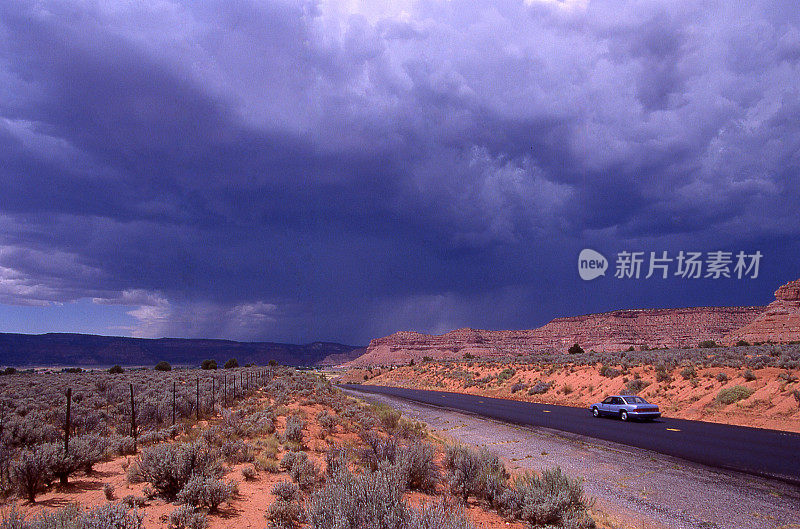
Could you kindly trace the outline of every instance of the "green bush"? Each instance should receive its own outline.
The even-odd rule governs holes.
[[[238,360],[234,358],[230,358],[232,359],[227,360],[224,365],[224,369],[227,369],[238,368],[239,366]]]
[[[649,385],[649,383],[641,379],[636,379],[636,378],[626,383],[626,390],[631,394],[637,394]]]
[[[747,398],[753,394],[754,390],[740,385],[721,389],[716,398],[716,401],[724,405],[728,405]]]
[[[219,367],[218,366],[216,361],[212,359],[206,359],[208,360],[204,360],[201,364],[201,369],[206,370],[215,370]]]
[[[500,372],[497,376],[497,384],[501,383],[511,378],[516,374],[516,370],[512,368],[506,368]]]
[[[156,364],[154,369],[158,371],[171,371],[172,367],[171,366],[168,362],[164,361],[161,361]]]
[[[114,365],[113,367],[109,368],[108,372],[111,374],[120,374],[124,372],[124,369],[119,365]]]
[[[620,375],[621,371],[617,369],[613,368],[608,365],[604,364],[599,370],[599,375],[609,378],[614,378]]]
[[[699,348],[714,348],[718,347],[718,344],[713,340],[703,340],[705,341],[701,341],[698,345]]]
[[[574,343],[568,350],[568,354],[582,354],[585,352],[584,351],[578,343]]]
[[[694,367],[692,366],[687,366],[682,369],[680,373],[683,379],[687,380],[691,379],[696,378],[697,375]]]

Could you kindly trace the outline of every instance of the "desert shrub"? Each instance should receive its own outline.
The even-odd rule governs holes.
[[[392,433],[397,427],[400,421],[401,413],[388,405],[383,404],[371,405],[370,409],[378,419],[385,430]]]
[[[698,345],[699,348],[714,348],[718,347],[718,344],[713,340],[703,340],[705,341],[701,341]]]
[[[511,378],[516,374],[516,370],[512,368],[504,368],[497,376],[497,383],[499,384]]]
[[[394,432],[396,436],[406,439],[417,440],[427,437],[427,430],[425,424],[417,421],[408,420],[401,417]]]
[[[231,369],[240,367],[238,361],[234,358],[230,358],[232,359],[227,360],[224,365],[224,369]]]
[[[78,453],[72,444],[67,452],[65,452],[63,444],[59,443],[48,443],[44,444],[39,447],[40,452],[47,462],[49,474],[58,478],[61,484],[68,484],[68,477],[81,467],[82,462]]]
[[[666,366],[662,364],[656,366],[655,370],[656,378],[657,382],[670,382],[672,379],[670,374]]]
[[[201,364],[201,369],[206,370],[215,370],[219,367],[218,366],[216,361],[212,359],[206,359],[208,360],[204,360]]]
[[[547,382],[539,381],[528,390],[529,395],[543,394],[550,390],[552,384]]]
[[[120,374],[124,372],[124,369],[119,365],[115,365],[108,369],[109,374]]]
[[[272,493],[276,496],[276,500],[270,505],[267,515],[270,520],[276,527],[283,528],[289,528],[296,527],[300,520],[300,493],[297,485],[290,482],[279,482],[273,486]]]
[[[383,463],[392,465],[396,462],[398,449],[396,438],[390,437],[385,439],[376,434],[370,432],[362,436],[362,438],[367,446],[359,451],[360,462],[368,469],[372,471],[378,470]]]
[[[171,371],[172,367],[171,366],[168,362],[164,361],[161,361],[156,364],[154,369],[158,371]]]
[[[25,519],[15,508],[5,517],[0,525],[4,529],[141,529],[143,525],[143,515],[122,504],[114,504],[110,503],[87,511],[82,510],[78,504],[73,504],[51,511],[44,511],[33,518]]]
[[[756,377],[750,369],[747,369],[743,371],[741,376],[743,377],[745,381],[751,381],[756,380]]]
[[[685,366],[680,372],[681,377],[685,380],[696,378],[697,375],[694,366]]]
[[[231,481],[226,483],[219,479],[212,477],[206,477],[199,475],[193,475],[186,483],[177,495],[178,502],[194,506],[207,507],[210,512],[215,512],[220,504],[228,500],[236,491],[237,487],[236,483]]]
[[[753,390],[741,385],[721,389],[716,398],[717,402],[724,405],[728,405],[747,398],[755,391]]]
[[[715,377],[717,381],[724,383],[728,381],[728,376],[724,372],[720,372]]]
[[[521,382],[518,382],[511,386],[511,392],[512,394],[526,389],[527,385]]]
[[[614,378],[620,375],[621,371],[617,369],[610,367],[609,365],[603,364],[599,370],[599,375],[609,378]]]
[[[423,503],[418,510],[412,510],[408,525],[408,529],[474,529],[473,525],[465,515],[460,504],[453,504],[443,499],[432,503]]]
[[[748,346],[751,344],[745,340],[739,340],[736,342],[736,346]]]
[[[119,455],[131,455],[136,453],[136,441],[131,436],[126,436],[120,437],[111,440],[109,450],[110,451]]]
[[[508,476],[507,471],[497,455],[484,448],[478,449],[461,445],[453,445],[447,448],[445,459],[445,466],[448,470],[450,487],[452,492],[460,497],[466,502],[470,496],[487,500],[493,504],[498,500]]]
[[[312,495],[306,506],[306,516],[310,527],[316,529],[380,529],[384,528],[401,529],[405,528],[410,516],[409,510],[403,496],[403,485],[388,471],[368,472],[362,475],[355,475],[343,469],[328,480],[323,488]]]
[[[346,447],[338,445],[333,445],[326,451],[326,473],[328,476],[332,476],[339,471],[347,468],[347,465],[349,452]]]
[[[308,459],[308,455],[304,452],[287,451],[284,454],[280,462],[280,467],[287,470],[290,470],[298,460]]]
[[[570,354],[582,354],[585,352],[584,351],[578,343],[574,343],[568,350],[569,355]]]
[[[169,500],[173,500],[193,476],[216,478],[222,474],[220,459],[218,452],[198,442],[182,443],[158,445],[144,449],[137,461],[138,472],[142,479],[151,483],[159,494]]]
[[[304,459],[300,459],[295,462],[290,470],[290,474],[292,478],[302,490],[311,490],[319,480],[320,476],[319,468],[311,461],[306,458]]]
[[[242,476],[245,480],[250,481],[255,480],[258,475],[257,469],[252,465],[242,467],[241,472]]]
[[[109,483],[105,483],[102,488],[105,497],[108,501],[112,501],[115,497],[115,489],[113,485]]]
[[[564,395],[567,395],[573,392],[574,391],[573,387],[569,384],[567,383],[562,387],[562,391]]]
[[[286,426],[284,434],[286,440],[301,444],[303,440],[303,429],[305,425],[304,421],[298,415],[290,415],[286,421]]]
[[[532,527],[545,526],[584,528],[588,529],[594,526],[594,522],[587,514],[589,503],[584,494],[580,479],[570,479],[558,468],[543,471],[541,475],[525,474],[516,478],[513,483],[503,494],[500,501],[503,510],[515,518],[528,522]]]
[[[246,442],[241,440],[228,440],[223,442],[220,448],[221,453],[226,462],[231,464],[235,464],[253,461],[254,457],[252,448],[253,447]]]
[[[793,397],[794,397],[798,404],[799,407],[800,405],[800,390],[796,389],[795,388],[792,392]]]
[[[43,490],[50,477],[49,462],[46,454],[40,449],[24,450],[16,461],[12,462],[10,469],[10,476],[13,486],[32,503],[34,502],[37,494]]]
[[[193,507],[189,505],[182,505],[170,513],[168,520],[172,529],[204,529],[207,525],[207,518],[204,512],[198,511]]]
[[[397,459],[403,471],[406,488],[432,493],[435,489],[440,480],[440,476],[438,468],[435,462],[435,449],[431,444],[423,442],[414,442],[400,447]]]
[[[783,380],[787,383],[793,383],[798,381],[798,377],[792,373],[793,372],[787,370],[785,373],[780,373],[779,378]]]
[[[329,434],[334,432],[337,422],[338,422],[335,416],[331,415],[327,410],[323,410],[317,415],[317,419],[318,423],[323,430],[324,431]]]
[[[635,378],[626,383],[626,391],[632,394],[637,394],[649,385],[649,383],[641,379]]]

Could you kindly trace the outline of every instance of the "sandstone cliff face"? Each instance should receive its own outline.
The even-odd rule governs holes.
[[[783,285],[776,290],[775,295],[776,300],[768,305],[765,311],[748,324],[726,335],[725,343],[735,343],[739,340],[744,340],[751,343],[767,341],[780,342],[800,341],[800,280],[796,280]]]
[[[607,351],[625,350],[631,346],[668,347],[696,346],[702,340],[720,340],[734,330],[750,324],[764,311],[766,307],[694,307],[696,308],[624,310],[556,319],[537,329],[513,331],[496,331],[469,329],[458,329],[442,335],[430,335],[404,331],[371,341],[366,353],[349,364],[353,366],[405,364],[412,360],[419,361],[425,356],[436,358],[460,358],[467,353],[482,357],[527,354],[549,351],[564,351],[576,341],[586,350]]]

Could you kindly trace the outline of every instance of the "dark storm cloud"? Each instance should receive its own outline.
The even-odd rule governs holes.
[[[682,247],[771,248],[776,263],[764,281],[796,277],[800,150],[800,12],[793,3],[758,2],[734,8],[728,3],[535,1],[368,3],[336,1],[92,3],[3,2],[0,14],[0,303],[35,304],[93,298],[99,303],[133,306],[134,334],[306,340],[321,338],[358,342],[402,328],[441,331],[457,326],[533,327],[553,315],[611,308],[622,302],[669,305],[712,301],[740,303],[740,298],[707,287],[673,292],[655,303],[629,290],[591,301],[574,279],[573,261],[581,247],[667,249]]]

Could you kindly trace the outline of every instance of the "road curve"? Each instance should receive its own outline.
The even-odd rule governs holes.
[[[522,425],[539,426],[645,449],[703,464],[778,479],[800,486],[800,434],[780,431],[670,418],[664,418],[651,422],[623,422],[617,419],[594,418],[588,409],[501,399],[458,393],[344,383],[341,387],[357,391],[389,395],[427,404],[476,414],[494,419]]]

